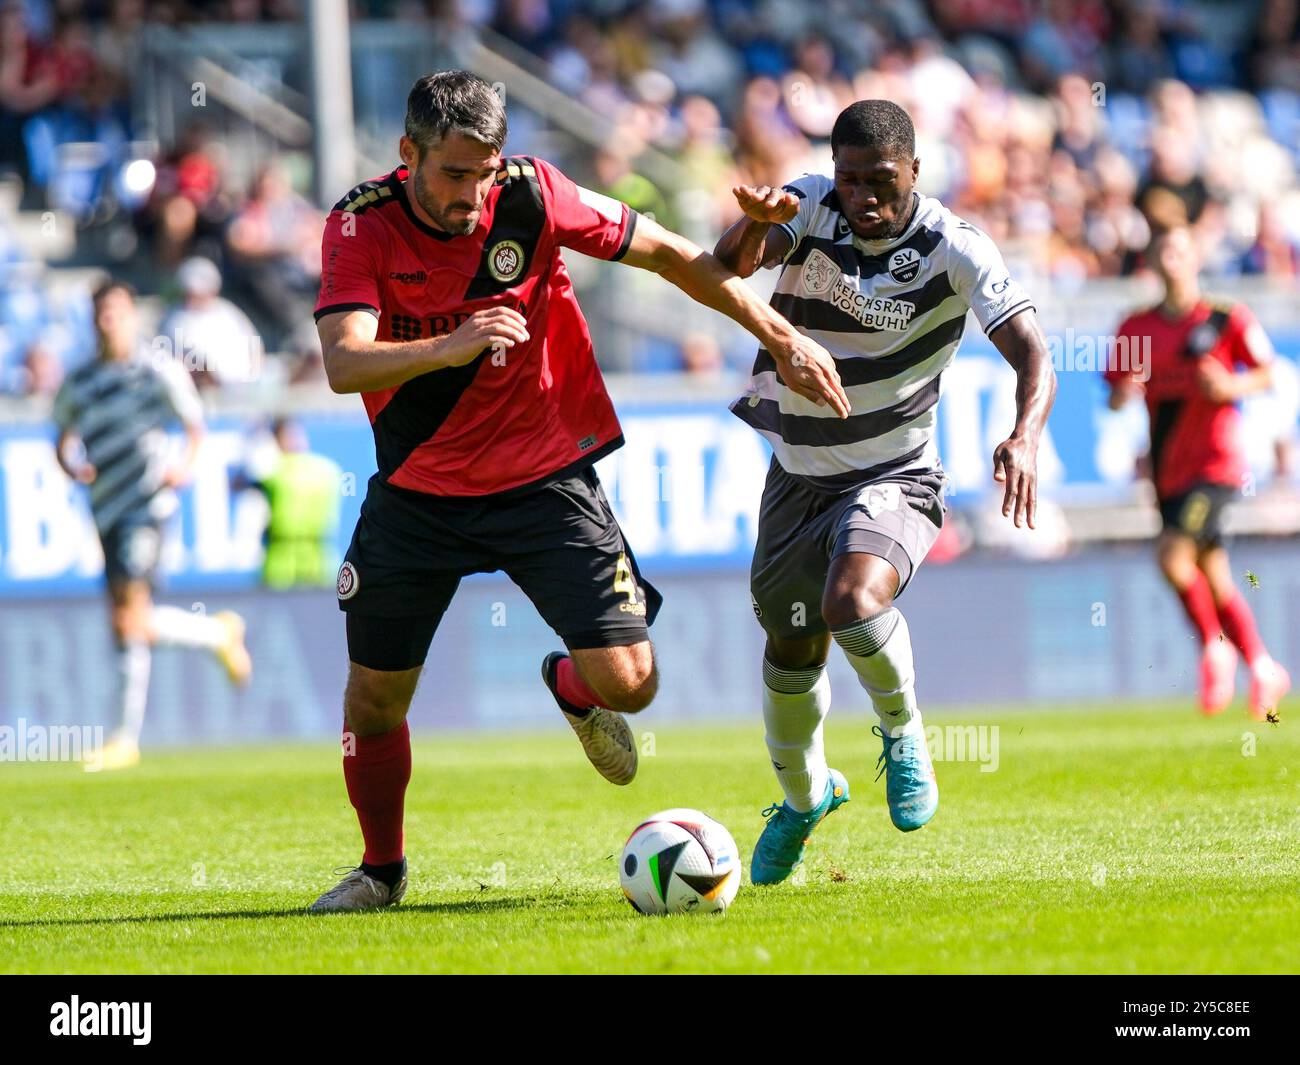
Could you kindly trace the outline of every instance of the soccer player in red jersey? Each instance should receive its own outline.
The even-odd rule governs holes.
[[[1190,228],[1177,225],[1155,236],[1147,256],[1166,288],[1162,303],[1128,318],[1119,326],[1117,351],[1129,357],[1106,369],[1112,410],[1143,394],[1150,417],[1150,467],[1164,528],[1157,544],[1158,562],[1201,640],[1200,697],[1204,713],[1219,714],[1233,699],[1238,654],[1244,656],[1251,675],[1250,714],[1262,720],[1290,688],[1288,672],[1268,655],[1245,597],[1234,584],[1221,526],[1222,508],[1241,490],[1248,471],[1239,435],[1241,420],[1236,401],[1271,387],[1272,348],[1262,328],[1244,304],[1217,304],[1203,297],[1199,283],[1199,256]]]
[[[543,660],[543,678],[599,773],[615,784],[629,783],[637,768],[636,750],[624,714],[642,710],[655,695],[657,680],[648,631],[661,597],[642,576],[591,466],[624,442],[560,249],[648,269],[744,326],[773,353],[795,391],[847,417],[849,405],[828,352],[792,327],[714,257],[617,201],[579,187],[543,159],[501,156],[506,136],[505,108],[486,81],[465,71],[445,71],[419,79],[410,94],[398,169],[355,187],[330,213],[323,242],[323,274],[316,315],[328,377],[335,392],[361,392],[375,434],[377,467],[338,577],[337,596],[346,616],[350,669],[344,699],[344,776],[366,845],[361,864],[311,906],[318,912],[377,908],[400,901],[406,887],[402,808],[411,765],[406,713],[436,628],[463,575],[504,569],[568,646]]]

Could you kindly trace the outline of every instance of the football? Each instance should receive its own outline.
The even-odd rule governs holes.
[[[635,910],[642,915],[661,915],[675,913],[716,913],[725,911],[737,894],[742,876],[738,849],[726,827],[696,809],[678,808],[655,814],[638,825],[627,840],[620,859],[620,878],[624,895]]]

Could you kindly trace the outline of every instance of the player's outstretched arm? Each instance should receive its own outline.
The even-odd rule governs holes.
[[[502,306],[476,312],[451,334],[409,342],[385,342],[376,340],[379,320],[367,311],[344,311],[325,315],[317,322],[326,373],[332,390],[338,393],[368,392],[397,386],[426,373],[471,362],[487,349],[508,349],[529,339],[525,317],[511,308]]]
[[[88,484],[93,482],[97,474],[95,467],[86,461],[76,465],[71,461],[70,454],[74,442],[79,439],[70,429],[61,429],[55,445],[55,452],[56,460],[63,471],[73,480],[79,483]]]
[[[784,259],[790,248],[790,238],[785,231],[773,228],[775,224],[790,222],[798,213],[799,199],[795,194],[774,187],[735,185],[732,191],[745,215],[724,232],[715,246],[714,255],[740,277],[747,278],[761,268],[773,266]]]
[[[1013,516],[1015,527],[1020,527],[1023,518],[1031,529],[1035,527],[1037,495],[1037,453],[1039,442],[1056,394],[1056,378],[1044,335],[1033,310],[1025,310],[994,330],[990,338],[1017,375],[1016,424],[1010,437],[997,446],[993,455],[994,479],[1004,485],[1003,516]]]
[[[656,272],[698,302],[729,316],[750,332],[771,353],[788,388],[816,403],[830,405],[840,417],[847,417],[851,409],[832,358],[824,348],[795,329],[719,259],[678,234],[672,233],[643,215],[638,219],[632,242],[621,262]]]

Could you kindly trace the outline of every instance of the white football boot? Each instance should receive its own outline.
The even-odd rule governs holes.
[[[404,897],[407,887],[406,865],[404,859],[402,877],[394,889],[366,874],[360,867],[352,869],[333,887],[320,896],[308,909],[313,913],[332,913],[376,909],[396,904]]]
[[[553,652],[544,659],[542,666],[542,677],[578,738],[589,761],[606,780],[617,785],[627,785],[635,778],[638,766],[638,757],[632,731],[624,715],[599,705],[592,705],[585,715],[577,716],[572,711],[581,709],[563,698],[558,691],[556,676],[559,661],[566,656],[561,652]]]

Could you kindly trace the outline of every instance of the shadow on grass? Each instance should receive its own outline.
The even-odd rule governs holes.
[[[62,928],[84,926],[102,926],[200,921],[251,920],[269,918],[301,918],[324,922],[344,915],[355,918],[359,914],[311,914],[304,908],[146,914],[58,919],[0,920],[0,930],[11,928]],[[523,909],[564,908],[560,900],[544,900],[535,896],[519,896],[469,899],[452,901],[406,904],[360,914],[369,917],[405,913],[454,914],[461,915]]]

